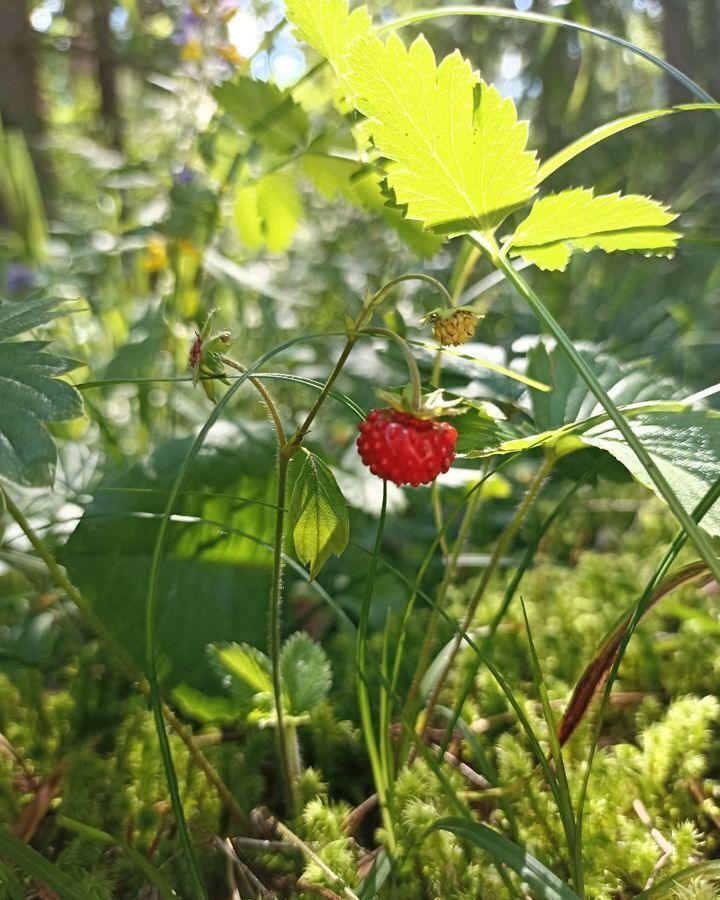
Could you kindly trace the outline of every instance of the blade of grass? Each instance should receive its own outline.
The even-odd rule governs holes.
[[[643,613],[653,594],[666,576],[672,564],[688,539],[687,532],[683,526],[677,533],[637,603],[633,615],[619,647],[606,682],[594,732],[594,738],[591,742],[589,754],[578,800],[576,814],[578,841],[582,840],[584,806],[593,762],[600,736],[603,722],[608,708],[611,691],[626,649]],[[692,513],[693,522],[699,522],[720,496],[720,479],[718,479]]]
[[[535,684],[539,693],[548,730],[548,736],[557,779],[558,790],[556,799],[563,826],[569,857],[569,862],[574,888],[581,897],[584,893],[584,880],[582,868],[582,855],[576,848],[577,837],[575,819],[570,791],[560,743],[557,736],[555,719],[532,636],[526,608],[521,597],[521,605],[528,643]]]
[[[438,8],[414,12],[398,17],[377,29],[382,32],[392,31],[436,18],[452,16],[474,16],[512,19],[568,29],[585,34],[597,39],[613,43],[637,55],[660,69],[683,86],[694,96],[703,103],[715,103],[714,98],[695,82],[674,66],[628,40],[581,23],[549,15],[490,6],[451,5]]]
[[[361,725],[367,748],[379,800],[382,819],[387,833],[390,853],[394,853],[396,846],[393,817],[389,804],[390,785],[386,780],[386,770],[383,764],[375,733],[368,687],[367,670],[367,643],[369,616],[377,567],[383,535],[387,506],[387,482],[383,480],[383,495],[375,542],[371,557],[357,631],[356,655],[357,659],[357,686]],[[382,664],[379,671],[382,678]]]
[[[36,879],[59,893],[63,900],[87,900],[87,895],[78,888],[75,880],[45,858],[41,854],[5,829],[0,827],[0,854],[12,860],[20,868]]]
[[[505,865],[515,871],[537,896],[546,900],[580,900],[579,896],[551,871],[538,860],[522,848],[510,841],[497,831],[480,822],[469,822],[463,819],[448,817],[439,820],[427,830],[425,837],[437,830],[448,831],[482,848],[500,865]]]

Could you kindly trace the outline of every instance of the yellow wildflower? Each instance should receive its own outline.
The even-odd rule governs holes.
[[[191,38],[183,45],[180,56],[183,61],[200,61],[202,58],[202,46],[200,42],[197,38]]]
[[[146,249],[146,256],[143,265],[144,270],[150,273],[158,272],[167,267],[168,261],[166,243],[164,239],[160,237],[154,237],[149,239]]]
[[[225,60],[231,64],[239,67],[245,63],[246,59],[240,55],[235,45],[229,44],[218,47],[217,50],[218,54]]]

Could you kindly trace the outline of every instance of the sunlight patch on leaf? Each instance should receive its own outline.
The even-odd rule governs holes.
[[[456,51],[437,64],[431,47],[422,35],[408,49],[395,34],[384,43],[373,33],[354,41],[349,54],[346,81],[358,109],[368,118],[362,131],[386,162],[387,181],[398,205],[406,207],[408,217],[444,233],[458,233],[472,229],[492,232],[512,210],[528,201],[535,190],[538,164],[534,153],[527,152],[528,123],[518,121],[513,101],[503,100],[497,90],[481,81],[468,62]]]
[[[293,180],[289,175],[275,173],[266,176],[254,184],[243,187],[237,191],[235,205],[235,217],[240,237],[249,248],[256,250],[265,245],[271,252],[281,252],[287,249],[291,244],[303,211],[302,200]]]
[[[365,7],[361,7],[349,14],[348,0],[286,0],[286,13],[288,20],[294,24],[297,38],[311,45],[322,56],[329,60],[339,75],[345,73],[344,59],[353,41],[371,30],[372,20]]]

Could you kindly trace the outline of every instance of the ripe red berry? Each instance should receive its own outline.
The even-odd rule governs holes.
[[[372,473],[397,485],[409,484],[415,487],[434,481],[439,474],[447,472],[455,457],[454,449],[457,437],[457,430],[448,423],[430,419],[425,419],[391,409],[377,409],[370,412],[366,420],[359,425],[360,433],[357,444],[362,461]]]

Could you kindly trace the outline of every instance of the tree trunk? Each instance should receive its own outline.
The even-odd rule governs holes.
[[[663,42],[666,61],[693,78],[694,56],[689,27],[689,10],[687,0],[663,0]],[[688,102],[692,99],[685,88],[674,79],[667,77],[667,87],[669,99],[672,104]]]
[[[120,150],[122,146],[122,126],[117,85],[117,68],[112,34],[109,24],[109,16],[113,4],[107,0],[93,0],[91,6],[96,58],[96,70],[100,95],[100,114],[108,133],[108,143],[114,148]]]
[[[21,129],[31,139],[43,131],[43,124],[36,72],[35,39],[29,21],[28,0],[0,0],[0,114],[5,125]]]

